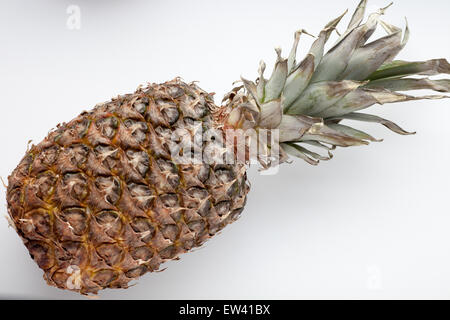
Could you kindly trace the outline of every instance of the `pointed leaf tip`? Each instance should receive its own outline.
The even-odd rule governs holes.
[[[275,65],[273,72],[265,87],[265,96],[264,101],[267,102],[279,98],[283,90],[286,80],[288,73],[288,63],[287,59],[281,59],[281,49],[277,48],[280,50],[276,50],[278,56],[278,60]]]
[[[291,73],[296,67],[296,58],[297,50],[301,35],[304,33],[315,38],[315,36],[309,33],[304,29],[299,29],[301,30],[296,31],[294,35],[294,42],[290,53],[288,59],[288,73]]]
[[[433,60],[413,62],[403,61],[399,60],[390,62],[383,65],[376,71],[371,74],[367,79],[370,80],[376,80],[385,78],[396,77],[402,77],[410,75],[429,75],[446,74],[450,74],[450,66],[449,62],[445,59],[431,59]]]
[[[367,6],[367,0],[362,0],[360,2],[355,10],[354,14],[353,14],[348,26],[348,29],[351,29],[356,26],[359,26],[363,19],[365,14],[366,4]]]
[[[366,122],[370,122],[377,123],[381,124],[390,130],[401,135],[413,135],[417,133],[415,132],[409,132],[403,129],[399,126],[393,122],[383,118],[374,115],[362,113],[358,113],[354,112],[355,113],[350,113],[345,115],[334,117],[327,120],[343,120],[343,119],[359,121]]]

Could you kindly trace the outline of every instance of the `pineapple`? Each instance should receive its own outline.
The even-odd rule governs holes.
[[[188,84],[178,78],[162,84],[151,84],[98,105],[69,122],[61,124],[40,143],[32,146],[8,179],[7,200],[11,222],[50,285],[88,295],[106,288],[127,288],[130,282],[148,272],[157,271],[164,262],[176,259],[183,253],[201,245],[229,224],[238,219],[245,205],[249,187],[245,170],[255,157],[264,170],[287,161],[291,155],[314,165],[331,158],[333,148],[363,145],[376,140],[371,135],[341,123],[350,120],[380,123],[398,134],[411,135],[391,121],[359,111],[373,105],[421,99],[442,99],[443,95],[415,96],[400,93],[408,90],[429,89],[440,92],[450,92],[450,79],[433,80],[415,75],[430,76],[450,72],[450,64],[444,59],[416,62],[393,60],[407,43],[409,36],[408,25],[404,31],[381,20],[387,7],[373,13],[363,22],[366,4],[365,0],[359,3],[346,30],[325,55],[324,47],[345,13],[327,24],[317,37],[305,59],[296,61],[297,46],[304,29],[295,33],[293,46],[288,58],[283,58],[280,49],[276,49],[277,59],[272,75],[268,79],[264,78],[265,64],[260,62],[259,76],[254,83],[243,78],[223,99],[221,106],[214,105],[213,96],[192,83]],[[388,35],[374,41],[368,40],[379,25]],[[324,149],[326,154],[322,155],[312,151],[311,147]],[[189,148],[178,148],[185,142]]]

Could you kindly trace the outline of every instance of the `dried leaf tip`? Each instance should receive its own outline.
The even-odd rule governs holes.
[[[363,19],[365,14],[366,4],[367,6],[367,0],[362,0],[358,5],[350,21],[347,29],[351,29],[354,27],[359,26]]]
[[[288,70],[289,74],[295,67],[296,63],[296,58],[298,45],[300,40],[301,34],[306,34],[314,38],[316,38],[315,36],[309,33],[304,29],[299,29],[301,30],[297,30],[294,34],[294,42],[290,53],[288,59]]]
[[[266,67],[266,65],[264,61],[262,59],[259,64],[259,67],[258,72],[261,80],[263,77],[263,75],[265,71]]]
[[[283,60],[281,56],[282,51],[281,47],[278,46],[274,48],[275,51],[277,55],[277,62],[279,62]]]

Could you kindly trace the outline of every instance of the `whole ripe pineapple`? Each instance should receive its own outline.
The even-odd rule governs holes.
[[[344,15],[327,24],[317,37],[306,57],[296,62],[296,49],[303,30],[296,32],[294,45],[287,59],[282,58],[280,49],[276,49],[278,58],[271,77],[267,80],[263,76],[265,65],[261,62],[258,80],[252,82],[244,79],[226,95],[221,106],[215,106],[212,96],[193,83],[187,84],[178,79],[161,84],[152,84],[102,104],[53,130],[41,143],[32,146],[8,180],[7,201],[11,221],[35,261],[44,271],[44,278],[51,285],[85,294],[96,293],[103,288],[126,288],[129,282],[150,271],[157,271],[163,262],[175,259],[181,254],[199,246],[226,226],[238,218],[244,207],[249,187],[246,177],[246,170],[251,158],[250,146],[257,146],[256,158],[264,169],[287,160],[289,155],[303,159],[311,164],[330,159],[332,148],[367,144],[377,140],[368,134],[340,123],[346,119],[379,123],[400,134],[410,134],[392,122],[359,111],[373,105],[419,99],[440,99],[441,95],[414,97],[398,91],[429,89],[442,92],[450,92],[450,80],[433,80],[412,75],[450,74],[450,64],[444,59],[419,62],[393,60],[406,44],[409,36],[408,26],[404,31],[381,20],[386,7],[371,15],[362,25],[366,4],[364,0],[358,5],[346,30],[325,55],[324,46]],[[369,43],[369,39],[379,24],[387,32],[386,36]],[[269,143],[259,136],[245,135],[248,129],[258,132],[269,132]],[[195,158],[195,154],[203,156],[200,161],[180,162],[178,157]],[[326,156],[310,151],[311,146],[326,149]],[[192,149],[177,149],[181,141],[191,142]],[[226,133],[231,130],[237,134],[231,140]],[[212,129],[216,134],[197,136]],[[244,144],[244,155],[238,152]]]

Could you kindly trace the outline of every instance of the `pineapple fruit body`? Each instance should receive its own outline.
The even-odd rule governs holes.
[[[100,105],[54,130],[39,144],[32,147],[9,178],[7,197],[10,215],[31,256],[45,273],[45,279],[51,285],[85,294],[95,293],[104,288],[126,288],[129,282],[150,271],[157,271],[163,262],[177,258],[180,254],[201,245],[224,227],[238,218],[244,206],[248,189],[244,165],[227,165],[220,163],[178,164],[172,161],[169,143],[172,133],[179,129],[192,133],[199,122],[205,129],[217,126],[211,112],[215,109],[211,96],[193,84],[187,84],[177,79],[164,84],[150,86]]]

